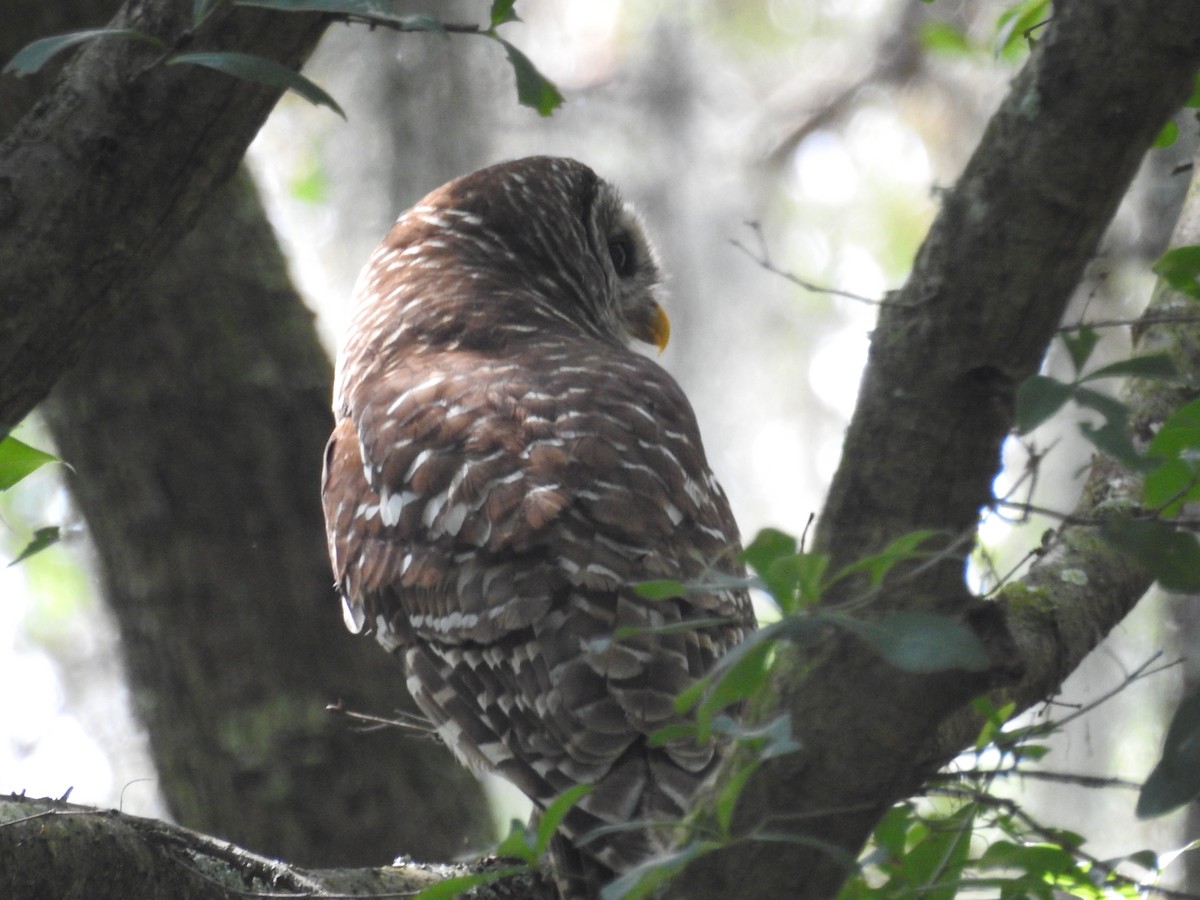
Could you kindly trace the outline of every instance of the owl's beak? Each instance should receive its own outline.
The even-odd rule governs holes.
[[[660,353],[664,351],[669,341],[670,335],[670,322],[668,316],[659,304],[653,303],[645,315],[639,315],[629,329],[631,336],[646,343],[655,345]]]

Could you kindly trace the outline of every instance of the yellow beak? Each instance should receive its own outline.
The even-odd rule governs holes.
[[[634,338],[656,346],[661,353],[667,346],[670,336],[670,322],[668,316],[659,304],[655,303],[644,318],[640,316],[630,329],[630,333]]]

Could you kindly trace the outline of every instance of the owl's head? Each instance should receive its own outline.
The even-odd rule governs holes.
[[[406,327],[422,341],[464,346],[569,326],[596,338],[625,344],[637,339],[664,349],[669,336],[669,322],[658,300],[663,292],[660,266],[637,215],[612,186],[576,160],[553,157],[530,157],[494,165],[453,180],[427,195],[400,218],[368,265],[359,289],[395,297],[393,327]],[[380,283],[369,285],[371,271]]]

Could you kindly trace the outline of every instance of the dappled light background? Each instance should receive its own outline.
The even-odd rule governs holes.
[[[517,3],[523,22],[504,26],[505,36],[527,53],[567,96],[566,106],[548,120],[518,105],[504,53],[494,42],[335,26],[305,73],[333,94],[348,112],[348,121],[287,95],[251,150],[251,162],[297,279],[317,315],[330,350],[349,312],[349,294],[358,269],[399,212],[447,179],[492,162],[536,153],[576,156],[618,185],[644,215],[670,276],[672,343],[660,359],[678,377],[696,410],[713,466],[748,539],[766,525],[801,533],[817,511],[840,456],[841,438],[856,396],[877,302],[902,283],[938,204],[938,192],[953,183],[1020,61],[993,51],[995,22],[1005,3],[923,3],[918,0],[697,0],[689,3],[621,2],[621,0]],[[137,778],[154,778],[115,660],[114,635],[80,566],[86,566],[87,537],[74,531],[65,545],[0,573],[0,789],[59,795],[74,785],[72,800],[117,806],[123,790]],[[1170,152],[1186,157],[1187,147],[1153,154],[1071,313],[1105,319],[1134,315],[1148,295],[1147,262],[1160,252],[1185,177],[1172,180]],[[1167,674],[1139,683],[1056,740],[1046,766],[1054,769],[1140,780],[1151,769],[1172,707],[1177,683]],[[1068,512],[1089,454],[1073,421],[1056,422],[1006,448],[1007,471],[997,481],[997,494]],[[1044,794],[1033,807],[1047,824],[1087,833],[1100,857],[1178,842],[1177,815],[1136,831],[1132,792],[1070,790],[1075,810],[1042,785],[1014,786]],[[1166,601],[1144,604],[1063,690],[1062,700],[1084,704],[1120,684],[1125,675],[1157,649],[1178,655],[1176,639],[1189,628]],[[986,516],[982,547],[971,577],[977,587],[990,590],[1054,522],[1044,517],[1022,523],[1012,508]],[[43,521],[72,521],[53,471],[43,470],[4,502],[11,548]],[[150,783],[125,790],[124,808],[149,815],[162,814]],[[452,22],[482,22],[486,3],[438,3],[438,14]],[[1114,358],[1129,347],[1116,331],[1099,352]],[[1042,456],[1037,479],[1025,478],[1031,453]],[[1056,347],[1048,366],[1066,375],[1064,354]],[[1061,715],[1062,708],[1049,706],[1034,715]],[[313,490],[317,490],[320,460],[313,460]]]

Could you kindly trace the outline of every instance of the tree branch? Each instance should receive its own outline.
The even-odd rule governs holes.
[[[1200,19],[1188,1],[1061,0],[1049,25],[930,230],[905,287],[881,311],[856,410],[816,538],[817,548],[832,555],[831,572],[920,527],[955,535],[972,532],[1000,462],[1000,447],[1012,426],[1015,386],[1037,370],[1075,286],[1146,150],[1170,114],[1189,96],[1200,60]],[[758,711],[761,718],[789,712],[802,751],[764,763],[746,783],[734,812],[733,832],[743,838],[696,860],[672,885],[671,896],[732,895],[749,886],[757,897],[827,898],[847,876],[842,860],[857,854],[875,822],[892,801],[918,787],[926,772],[926,745],[941,721],[987,684],[958,672],[923,677],[897,672],[849,636],[836,636],[818,648],[785,647],[775,668],[773,699]],[[957,553],[895,590],[882,592],[879,607],[902,606],[966,615],[991,644],[996,682],[1016,679],[1015,649],[993,605],[971,603],[963,583],[964,553]],[[737,753],[725,766],[726,777],[749,760]],[[756,841],[755,833],[769,824],[777,839]],[[777,842],[780,831],[790,834],[786,853]],[[1099,638],[1093,634],[1079,637],[1091,647]],[[1021,648],[1036,654],[1050,646]]]
[[[184,896],[193,900],[244,900],[249,897],[290,898],[322,897],[409,898],[422,889],[453,876],[472,875],[507,866],[506,862],[492,859],[466,866],[403,864],[371,869],[304,869],[254,854],[218,839],[163,822],[47,799],[34,799],[13,795],[0,798],[0,895],[13,898],[78,896],[82,887],[89,900],[175,900]],[[553,900],[558,896],[550,881],[531,871],[477,888],[472,896],[484,900]]]
[[[1152,583],[1151,575],[1101,541],[1093,524],[1116,510],[1127,510],[1141,504],[1141,479],[1103,455],[1094,460],[1081,499],[1058,533],[1053,549],[1034,563],[1025,577],[1003,589],[996,598],[1004,606],[1009,630],[1024,666],[1021,680],[994,698],[1000,703],[1014,702],[1021,711],[1051,695],[1091,650],[1130,612]],[[1196,303],[1160,280],[1135,335],[1135,342],[1144,352],[1166,354],[1179,372],[1190,376],[1180,380],[1137,380],[1124,392],[1135,436],[1147,441],[1170,414],[1199,395],[1194,374],[1200,371],[1200,326],[1190,314]],[[966,709],[946,723],[929,755],[934,759],[953,754],[973,740],[983,722]],[[1200,174],[1194,174],[1188,196],[1171,241],[1172,248],[1200,244]]]
[[[152,65],[159,52],[140,41],[95,40],[69,65],[53,91],[0,142],[0,434],[5,434],[45,395],[60,373],[76,361],[89,333],[119,305],[126,290],[146,274],[196,219],[211,190],[230,176],[282,90],[191,67]],[[191,4],[158,0],[130,0],[110,24],[155,35],[172,45],[185,41],[191,50],[214,49],[250,52],[295,68],[308,56],[328,23],[323,17],[240,9],[219,10],[195,33],[190,32]]]

